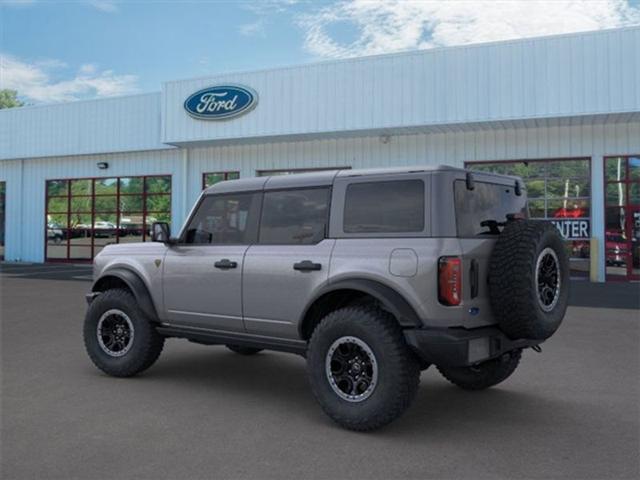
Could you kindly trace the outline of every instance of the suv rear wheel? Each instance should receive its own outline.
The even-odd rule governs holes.
[[[308,373],[314,396],[328,416],[345,428],[360,431],[376,429],[396,419],[409,407],[418,389],[420,370],[420,363],[406,345],[400,328],[393,317],[388,313],[374,307],[354,306],[336,310],[325,317],[314,331],[310,341],[307,355]]]
[[[99,369],[112,376],[121,377],[128,377],[139,373],[150,367],[158,358],[163,348],[165,338],[158,333],[139,307],[134,297],[129,291],[121,289],[112,289],[101,294],[94,299],[88,309],[84,323],[84,340],[86,351],[93,362]]]
[[[518,365],[521,358],[521,350],[516,350],[505,354],[500,357],[469,367],[437,367],[441,374],[448,380],[455,385],[466,390],[480,390],[488,388],[498,384],[505,380],[514,372]]]

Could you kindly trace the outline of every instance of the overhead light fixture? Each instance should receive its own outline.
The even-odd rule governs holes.
[[[104,169],[108,169],[109,165],[107,162],[98,162],[97,165],[98,168],[104,170]]]

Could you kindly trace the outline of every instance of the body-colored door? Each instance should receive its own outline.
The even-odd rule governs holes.
[[[235,331],[244,331],[242,319],[241,283],[244,254],[248,247],[224,245],[217,246],[201,245],[183,245],[170,248],[165,256],[163,275],[164,302],[167,320],[171,323],[202,328]]]
[[[327,239],[330,191],[328,187],[307,188],[265,191],[260,221],[258,242],[246,251],[243,275],[243,308],[245,325],[248,333],[298,339],[298,321],[313,292],[328,279],[331,253],[336,240]]]
[[[262,197],[261,193],[251,192],[205,195],[192,216],[178,244],[171,247],[165,256],[163,274],[164,307],[167,319],[172,323],[207,329],[245,332],[242,317],[242,277],[245,252],[256,239],[257,219]]]
[[[331,253],[335,240],[326,239],[315,245],[255,245],[250,247],[245,257],[243,284],[244,298],[244,317],[246,328],[249,333],[298,339],[298,321],[312,293],[327,280]]]

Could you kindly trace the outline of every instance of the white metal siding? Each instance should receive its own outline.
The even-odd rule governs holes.
[[[592,235],[604,239],[602,158],[607,155],[640,154],[640,122],[604,125],[564,126],[403,135],[391,137],[385,145],[378,136],[366,137],[212,147],[73,157],[61,157],[0,162],[0,180],[6,181],[6,259],[13,260],[42,261],[44,252],[45,180],[61,178],[163,174],[172,174],[173,195],[172,204],[174,228],[178,228],[200,191],[203,172],[239,170],[242,177],[253,176],[257,170],[333,167],[346,166],[357,168],[429,164],[449,164],[461,167],[465,161],[500,160],[575,157],[592,157]],[[97,169],[96,163],[102,161],[110,163],[107,171]]]
[[[360,168],[402,165],[446,164],[461,166],[467,161],[477,161],[577,157],[592,157],[592,235],[604,239],[603,198],[603,155],[640,154],[640,122],[575,126],[555,126],[439,133],[423,133],[391,137],[385,145],[378,136],[207,147],[117,154],[8,161],[0,162],[0,179],[7,182],[6,258],[10,260],[43,261],[44,249],[45,179],[164,174],[172,175],[172,208],[174,228],[178,228],[200,192],[203,172],[239,170],[242,177],[254,176],[257,170],[333,167],[346,166]],[[109,170],[97,170],[96,162],[108,161]],[[600,267],[600,278],[604,279],[604,263]],[[604,244],[601,240],[600,246],[602,259]]]
[[[160,93],[153,93],[108,99],[0,110],[0,159],[37,157],[148,150],[171,148],[160,143]]]
[[[140,175],[171,174],[174,191],[172,198],[172,213],[174,222],[178,224],[182,223],[187,206],[183,203],[183,197],[175,193],[181,191],[183,172],[181,167],[180,152],[163,150],[122,154],[115,154],[74,157],[59,157],[0,162],[0,180],[6,180],[7,184],[6,204],[7,210],[5,259],[40,262],[44,261],[45,199],[45,182],[49,179],[128,176]],[[96,167],[96,162],[109,162],[109,170],[101,170]]]
[[[429,125],[452,125],[466,123],[590,115],[640,111],[640,27],[624,29],[431,50],[331,62],[281,69],[220,75],[165,83],[162,94],[162,139],[169,143],[290,135],[319,134],[343,131],[371,131]],[[183,102],[190,94],[206,86],[225,83],[247,84],[259,93],[259,105],[247,115],[228,121],[204,121],[191,118],[184,111]]]
[[[23,222],[21,199],[22,195],[23,181],[23,176],[22,171],[23,165],[23,161],[5,161],[0,163],[0,181],[6,182],[5,201],[5,251],[4,255],[5,259],[16,259],[21,258],[22,252],[22,230],[20,226]]]

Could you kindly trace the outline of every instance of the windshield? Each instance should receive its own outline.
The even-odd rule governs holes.
[[[526,195],[516,196],[514,187],[476,181],[473,190],[467,189],[465,180],[455,180],[454,185],[456,224],[459,237],[473,237],[479,235],[496,235],[500,233],[499,227],[506,221],[508,215],[523,218],[528,218],[528,211],[526,203]]]

